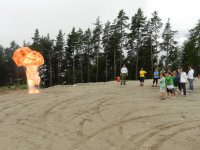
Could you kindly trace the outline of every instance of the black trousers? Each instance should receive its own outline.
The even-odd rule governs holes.
[[[177,86],[180,92],[182,90],[182,86],[180,82],[174,82],[174,85],[176,88]]]
[[[156,81],[156,84],[158,84],[158,78],[154,78],[153,81],[153,85]]]
[[[183,90],[183,95],[186,95],[186,83],[181,83],[181,86]]]
[[[182,88],[182,87],[180,82],[178,82],[178,87],[181,92]]]

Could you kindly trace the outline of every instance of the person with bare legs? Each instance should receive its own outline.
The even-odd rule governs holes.
[[[171,98],[175,98],[174,89],[174,83],[172,75],[171,71],[170,73],[169,71],[166,75],[165,79],[166,79],[167,92],[168,96],[168,98],[169,96],[170,98],[169,93],[171,93]]]
[[[144,84],[145,75],[147,72],[143,70],[143,69],[142,67],[139,73],[140,75],[140,86],[143,86]]]
[[[161,95],[160,100],[165,100],[165,95],[166,85],[165,74],[166,73],[162,72],[160,74],[160,89]]]

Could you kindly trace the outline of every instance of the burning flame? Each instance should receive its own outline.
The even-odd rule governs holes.
[[[16,50],[13,55],[13,59],[17,65],[18,66],[22,66],[26,67],[27,85],[28,83],[29,92],[30,94],[35,93],[39,93],[39,87],[40,79],[38,71],[38,67],[44,63],[44,59],[42,55],[39,52],[31,50],[31,49],[27,47],[23,47]]]

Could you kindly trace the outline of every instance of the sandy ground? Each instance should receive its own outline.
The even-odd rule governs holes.
[[[195,80],[195,91],[186,97],[179,95],[175,99],[169,98],[163,101],[159,99],[160,95],[158,87],[151,87],[152,80],[145,81],[145,87],[140,87],[138,82],[132,81],[128,81],[126,86],[121,86],[115,82],[92,84],[81,84],[74,86],[56,86],[45,89],[41,89],[40,94],[31,95],[25,90],[17,91],[5,94],[0,93],[0,150],[147,150],[195,150],[200,149],[200,79]]]

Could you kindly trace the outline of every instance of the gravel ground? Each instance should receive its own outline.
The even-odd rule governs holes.
[[[140,87],[138,81],[128,81],[127,85],[121,86],[117,82],[99,83],[79,84],[72,86],[56,86],[40,90],[40,94],[27,94],[28,90],[22,90],[5,93],[0,93],[0,149],[3,150],[147,150],[196,150],[200,148],[200,80],[196,79],[194,83],[195,87],[194,92],[188,93],[186,97],[178,94],[175,99],[169,98],[165,100],[159,100],[160,94],[159,87],[151,87],[152,80],[145,80],[145,87]]]

